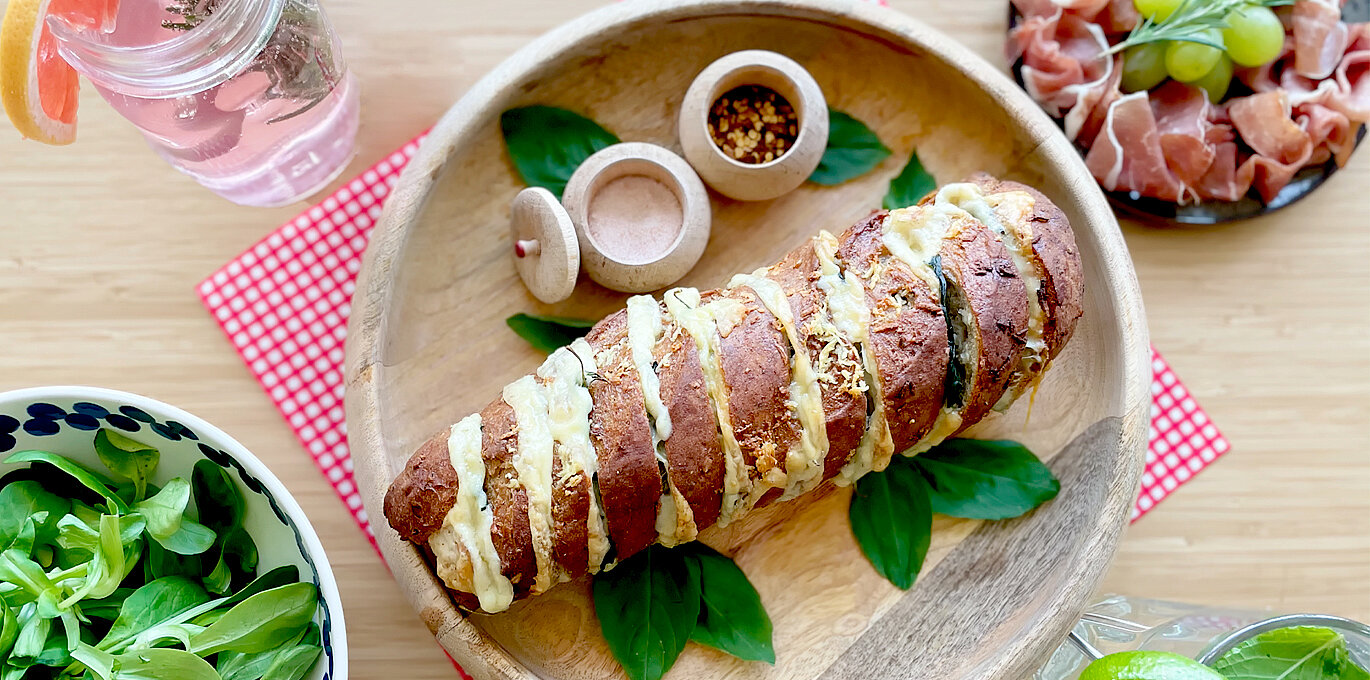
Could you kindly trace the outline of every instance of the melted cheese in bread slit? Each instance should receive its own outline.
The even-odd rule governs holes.
[[[479,414],[473,414],[450,427],[447,445],[450,462],[458,478],[456,501],[444,518],[441,528],[429,538],[429,547],[434,556],[437,575],[451,588],[476,595],[482,610],[493,613],[507,609],[513,600],[513,585],[501,572],[501,561],[492,541],[493,516],[484,490],[485,472],[481,451],[481,419]]]
[[[750,491],[751,483],[744,458],[732,426],[726,386],[722,373],[721,359],[719,355],[719,323],[735,324],[741,312],[736,303],[702,305],[699,290],[692,288],[678,288],[667,291],[663,296],[669,315],[694,339],[706,388],[718,422],[724,458],[724,481],[718,526],[725,527],[746,511],[745,501]]]
[[[589,416],[593,402],[586,386],[586,375],[596,372],[592,349],[584,339],[577,339],[567,348],[561,348],[554,352],[538,370],[537,375],[546,380],[545,387],[549,410],[551,434],[561,461],[561,474],[564,479],[582,473],[586,480],[592,480],[597,472],[597,462],[589,429]],[[587,530],[588,542],[588,572],[597,574],[608,550],[607,526],[595,495],[592,491],[588,496]]]
[[[999,410],[1007,409],[1040,374],[1046,360],[1047,348],[1044,337],[1045,313],[1039,298],[1043,275],[1034,261],[1030,221],[1027,217],[1035,200],[1030,194],[1020,191],[1010,191],[986,196],[978,185],[971,183],[947,185],[940,193],[945,193],[947,200],[968,212],[988,227],[1008,252],[1027,291],[1028,317],[1027,333],[1019,367],[1010,381],[1010,386],[994,407]],[[1008,220],[1001,219],[1000,212],[1008,216]]]
[[[689,504],[670,480],[668,463],[663,442],[670,438],[672,423],[667,409],[661,398],[660,383],[654,364],[653,348],[663,335],[663,321],[660,306],[651,296],[637,295],[627,300],[627,324],[631,355],[644,396],[645,407],[652,421],[652,442],[662,475],[666,480],[666,491],[661,498],[655,524],[658,534],[658,542],[667,547],[694,540],[698,533]]]
[[[821,231],[815,242],[814,249],[820,264],[820,277],[816,285],[826,294],[828,313],[836,328],[855,344],[861,354],[869,400],[873,408],[867,420],[867,425],[857,449],[835,479],[837,485],[846,486],[873,469],[877,456],[889,460],[894,446],[885,413],[882,387],[874,355],[867,345],[870,313],[865,300],[866,295],[860,280],[854,276],[844,276],[835,259],[839,244],[837,238],[827,231]]]
[[[796,326],[788,299],[780,285],[764,277],[764,268],[752,274],[739,274],[730,281],[728,288],[743,286],[751,288],[768,311],[778,320],[791,346],[791,380],[789,388],[790,403],[801,426],[800,446],[797,451],[789,451],[786,458],[786,481],[781,500],[791,499],[815,487],[821,481],[824,464],[828,451],[826,420],[818,377],[811,363],[807,347]]]
[[[535,580],[531,590],[534,594],[544,592],[561,580],[553,555],[552,511],[551,507],[552,481],[553,440],[549,424],[549,408],[545,391],[533,376],[525,376],[503,388],[503,400],[513,409],[517,428],[517,448],[512,464],[517,473],[517,482],[525,491],[528,501],[528,517],[536,566]]]
[[[928,284],[941,303],[942,280],[933,269],[932,260],[939,255],[943,240],[951,229],[952,217],[959,213],[970,216],[964,211],[943,199],[940,191],[934,203],[891,211],[882,231],[882,241],[890,252],[905,263]],[[960,406],[943,406],[929,432],[903,453],[907,455],[915,455],[931,448],[959,430],[962,423]]]

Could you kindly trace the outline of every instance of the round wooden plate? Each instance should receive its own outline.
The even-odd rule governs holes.
[[[381,511],[384,489],[416,446],[434,432],[482,406],[508,382],[534,369],[543,358],[509,331],[503,320],[520,311],[596,319],[623,305],[624,297],[583,280],[573,296],[557,306],[542,305],[520,284],[509,252],[507,207],[522,185],[504,149],[497,118],[509,107],[544,103],[588,114],[624,140],[656,143],[679,151],[674,128],[681,99],[698,70],[724,54],[743,49],[770,49],[788,55],[811,71],[832,106],[868,123],[895,153],[872,173],[832,189],[809,184],[775,201],[743,203],[713,196],[713,235],[702,259],[681,284],[709,288],[724,284],[734,273],[767,264],[820,229],[840,231],[875,208],[914,147],[928,169],[944,183],[981,170],[1036,185],[1062,207],[1075,228],[1086,275],[1085,317],[1035,396],[977,428],[976,435],[1020,439],[1048,461],[1064,485],[1058,498],[1022,519],[993,523],[938,518],[924,571],[911,591],[899,591],[878,576],[860,554],[847,525],[848,490],[829,488],[761,511],[725,531],[707,531],[705,541],[733,556],[756,585],[774,623],[777,665],[744,662],[698,645],[689,645],[667,678],[1022,678],[1061,642],[1108,567],[1135,500],[1147,429],[1150,375],[1147,333],[1135,276],[1115,218],[1080,158],[1057,128],[1007,76],[957,43],[907,16],[870,3],[842,0],[637,0],[610,6],[556,29],[520,51],[471,89],[438,124],[402,176],[373,235],[359,281],[348,339],[348,430],[359,483],[381,550],[412,604],[446,649],[476,678],[623,678],[602,640],[585,580],[567,583],[498,615],[462,616],[415,550],[387,527]]]

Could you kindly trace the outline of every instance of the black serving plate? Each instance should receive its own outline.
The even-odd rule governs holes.
[[[1303,167],[1269,203],[1262,201],[1254,189],[1239,201],[1211,201],[1188,205],[1142,196],[1136,192],[1104,191],[1110,202],[1120,214],[1148,223],[1160,225],[1211,225],[1262,216],[1284,208],[1306,197],[1319,187],[1339,169],[1334,159],[1320,165]],[[1348,0],[1343,8],[1343,19],[1350,23],[1370,20],[1370,0]],[[1010,66],[1013,76],[1019,87],[1025,87],[1022,75],[1023,59],[1021,57]],[[1008,27],[1010,31],[1023,18],[1010,2]],[[1358,131],[1356,142],[1357,149],[1367,133],[1364,124]],[[1088,150],[1076,141],[1075,145],[1082,155]],[[1063,126],[1064,120],[1057,118],[1056,123]]]

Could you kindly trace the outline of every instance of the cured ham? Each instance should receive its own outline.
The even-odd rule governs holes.
[[[1341,21],[1341,0],[1299,0],[1279,13],[1287,28],[1285,48],[1277,60],[1257,68],[1237,68],[1232,97],[1211,103],[1201,89],[1170,80],[1151,91],[1126,94],[1119,90],[1124,55],[1105,60],[1098,56],[1140,22],[1132,0],[1011,0],[1023,17],[1009,34],[1009,58],[1022,60],[1021,76],[1026,90],[1052,115],[1060,119],[1065,134],[1085,151],[1087,165],[1104,189],[1182,203],[1194,201],[1237,201],[1252,192],[1269,203],[1304,166],[1332,161],[1344,166],[1354,149],[1359,132],[1370,118],[1370,24],[1347,24]]]

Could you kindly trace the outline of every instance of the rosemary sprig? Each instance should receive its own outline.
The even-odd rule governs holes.
[[[1149,18],[1145,19],[1134,28],[1126,39],[1112,46],[1099,56],[1108,56],[1141,44],[1170,41],[1193,42],[1221,49],[1225,47],[1220,41],[1214,42],[1210,37],[1210,32],[1215,29],[1221,30],[1228,27],[1226,17],[1233,10],[1244,5],[1271,7],[1293,4],[1294,0],[1184,0],[1164,22],[1156,22]]]

